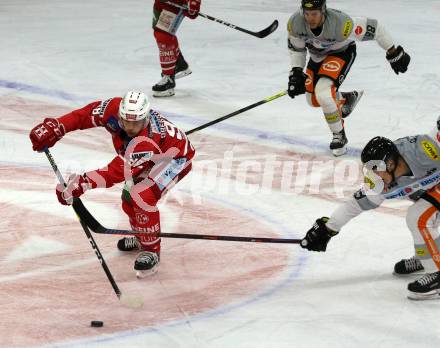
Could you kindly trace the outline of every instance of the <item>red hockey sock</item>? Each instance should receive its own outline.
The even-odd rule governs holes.
[[[178,40],[176,36],[158,30],[154,30],[154,34],[159,50],[159,57],[163,75],[175,75],[175,68],[178,57],[180,53]]]

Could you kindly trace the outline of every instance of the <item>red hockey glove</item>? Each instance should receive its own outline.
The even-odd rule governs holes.
[[[76,174],[72,174],[69,178],[67,184],[67,188],[60,184],[56,185],[56,192],[58,200],[62,205],[71,205],[73,202],[73,198],[77,198],[81,196],[84,192],[92,188],[96,187],[95,183],[88,178],[86,173],[82,175]]]
[[[199,15],[201,3],[201,0],[188,0],[187,4],[188,8],[187,14],[186,14],[188,18],[195,19]]]
[[[45,147],[50,148],[59,140],[65,135],[65,129],[62,123],[60,123],[57,119],[53,118],[46,118],[43,122],[39,124],[31,130],[29,136],[33,146],[33,151],[42,151]]]

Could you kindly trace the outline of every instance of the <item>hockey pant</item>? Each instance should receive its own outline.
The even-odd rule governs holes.
[[[157,204],[161,197],[187,174],[191,170],[192,164],[184,159],[176,159],[156,177],[154,179],[155,183],[151,185],[142,181],[129,187],[126,183],[122,196],[122,209],[128,216],[132,230],[140,232],[136,236],[138,239],[141,249],[145,251],[160,252],[160,215]]]
[[[440,236],[438,230],[440,223],[440,213],[438,209],[425,199],[419,199],[407,210],[406,222],[408,227],[412,234],[414,240],[415,254],[416,258],[420,259],[425,269],[428,271],[440,270]],[[428,191],[429,196],[440,202],[440,188],[434,188]]]

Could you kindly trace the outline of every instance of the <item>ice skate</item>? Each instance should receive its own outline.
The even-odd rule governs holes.
[[[152,252],[147,251],[143,251],[138,254],[134,265],[134,269],[136,273],[137,278],[143,278],[152,275],[157,272],[159,264],[160,258],[159,254]]]
[[[330,144],[330,148],[334,156],[340,156],[346,153],[347,151],[346,145],[348,141],[345,134],[345,130],[343,128],[341,131],[337,133],[333,133],[333,138],[331,143]]]
[[[134,237],[125,237],[119,240],[117,244],[118,249],[125,252],[128,251],[139,250],[139,243],[137,238],[133,236]]]
[[[429,273],[424,276],[416,281],[408,284],[408,298],[414,300],[440,299],[440,271],[433,273]]]
[[[175,82],[175,78],[174,75],[163,75],[161,79],[157,84],[152,87],[153,92],[153,96],[158,97],[167,97],[175,95],[174,88],[176,86]]]
[[[365,91],[354,91],[350,92],[343,92],[341,93],[343,98],[345,99],[345,103],[342,105],[341,110],[341,114],[342,118],[345,118],[349,116],[356,106],[362,97],[364,92]]]
[[[175,71],[175,79],[177,79],[182,78],[191,74],[193,72],[192,71],[189,67],[188,63],[185,60],[182,54],[180,54],[178,59],[177,59]]]
[[[414,256],[408,259],[403,259],[395,264],[393,274],[397,276],[404,276],[415,275],[420,274],[424,272],[424,268],[420,260],[415,258]]]

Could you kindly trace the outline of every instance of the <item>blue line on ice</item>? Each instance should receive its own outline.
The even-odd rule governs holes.
[[[317,149],[321,151],[329,153],[328,143],[316,142],[297,137],[291,137],[286,135],[239,126],[224,123],[220,123],[211,127],[226,131],[232,134],[251,136],[270,142],[281,144],[304,146],[313,149]],[[0,80],[0,87],[1,87],[23,91],[34,94],[58,98],[67,101],[81,101],[88,102],[95,100],[93,97],[86,99],[82,97],[67,93],[57,90],[53,90],[21,83],[3,80]],[[173,120],[178,120],[180,119],[190,124],[199,125],[207,122],[206,119],[183,115],[174,114],[174,113],[165,112],[163,113],[173,117]],[[349,147],[346,155],[356,157],[360,156],[361,149]]]

